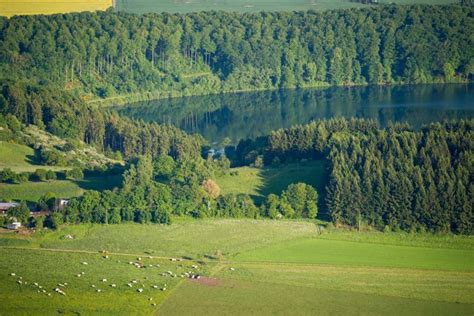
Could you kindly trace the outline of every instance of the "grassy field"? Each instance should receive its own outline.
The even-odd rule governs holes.
[[[279,265],[270,264],[232,264],[223,266],[219,272],[213,275],[215,285],[208,286],[193,282],[183,282],[172,296],[167,299],[158,311],[161,315],[185,315],[192,311],[193,315],[411,315],[471,315],[474,310],[472,274],[434,271],[369,268],[347,268],[332,266]]]
[[[162,259],[151,259],[144,257],[140,262],[148,267],[139,269],[132,265],[128,261],[138,262],[136,256],[116,255],[109,255],[109,260],[98,254],[48,252],[33,250],[0,249],[0,297],[2,301],[0,308],[0,315],[14,315],[18,314],[33,315],[72,314],[128,315],[151,314],[156,307],[152,305],[161,302],[169,291],[161,291],[164,287],[168,289],[173,288],[178,282],[178,278],[160,275],[168,270],[178,275],[182,272],[192,270],[188,261],[183,267],[179,267],[177,263]],[[53,290],[59,286],[67,295],[60,295]],[[67,283],[64,288],[57,285]],[[144,289],[141,293],[136,290],[140,288]],[[201,273],[205,273],[205,269],[201,268]],[[34,285],[35,281],[42,289]],[[18,283],[20,275],[22,284]],[[129,288],[128,283],[134,285]],[[81,264],[86,261],[88,265]],[[16,276],[9,275],[14,272]],[[152,288],[155,284],[158,288]],[[76,276],[81,273],[81,277]]]
[[[37,247],[59,249],[71,249],[85,251],[95,251],[106,249],[113,252],[136,253],[148,253],[159,256],[182,256],[200,259],[216,256],[228,257],[235,254],[268,245],[298,238],[314,236],[317,229],[313,223],[300,221],[288,222],[289,221],[251,220],[208,220],[202,221],[176,220],[171,226],[130,224],[114,225],[84,225],[67,227],[60,231],[34,235],[34,238],[22,238],[32,247]],[[19,238],[11,235],[4,235],[0,240],[0,246],[11,243],[11,237]],[[73,240],[61,238],[66,234],[70,234],[75,237]]]
[[[5,16],[10,17],[14,15],[24,15],[47,14],[65,13],[74,12],[88,11],[105,10],[112,6],[112,0],[0,0],[0,16]]]
[[[69,169],[66,167],[46,166],[39,164],[33,148],[23,145],[11,143],[0,141],[0,169],[9,168],[16,172],[33,172],[37,169],[41,168],[47,170],[62,170]]]
[[[324,192],[324,187],[326,184],[326,165],[324,161],[316,161],[303,164],[292,164],[281,166],[282,167],[260,169],[248,167],[235,168],[229,173],[216,179],[219,186],[224,194],[234,193],[236,194],[241,193],[248,194],[259,201],[264,197],[271,193],[280,194],[290,184],[298,182],[303,182],[311,185],[317,189],[319,193]]]
[[[306,239],[277,244],[263,249],[259,249],[241,254],[236,257],[236,261],[277,262],[288,263],[338,265],[356,267],[376,267],[433,269],[446,270],[474,271],[474,252],[470,250],[414,247],[368,243],[321,239]],[[370,256],[359,256],[363,253],[370,253]],[[407,256],[411,260],[406,260]]]
[[[331,9],[341,9],[368,6],[346,0],[163,0],[159,1],[147,0],[117,0],[117,10],[136,13],[157,12],[177,12],[182,13],[200,11],[218,10],[241,12],[276,11],[289,11],[312,10],[320,11]],[[432,4],[444,4],[458,2],[455,0],[381,0],[380,3],[388,3],[411,4],[417,3]]]
[[[6,200],[23,200],[31,202],[35,202],[47,192],[51,192],[55,193],[57,197],[63,198],[67,198],[79,196],[83,194],[85,190],[96,190],[100,191],[117,187],[121,185],[121,176],[107,176],[105,177],[91,177],[76,181],[68,180],[58,180],[43,182],[27,182],[19,184],[12,184],[0,183],[0,198]]]
[[[301,221],[238,220],[176,220],[172,226],[127,224],[119,225],[86,225],[65,227],[58,231],[40,232],[29,236],[7,233],[0,233],[0,315],[65,313],[100,314],[220,315],[251,314],[257,315],[280,314],[417,315],[472,315],[474,311],[474,243],[471,237],[346,232],[332,231],[319,235],[314,223]],[[204,276],[200,281],[179,277],[182,272],[192,270],[192,264],[197,264],[199,273]],[[51,291],[59,283],[69,283],[65,288],[66,297]],[[139,256],[144,264],[153,266],[138,270],[129,261],[136,262]],[[51,296],[39,292],[32,282],[38,282]],[[191,261],[169,261],[168,257],[185,257]],[[109,260],[98,252],[103,249],[109,251]],[[161,276],[169,270],[178,277]],[[131,288],[126,285],[132,280],[139,281]],[[65,234],[73,235],[74,239],[63,238]],[[143,288],[143,293],[136,292],[138,287]],[[23,284],[16,283],[21,275]],[[159,289],[153,289],[151,285],[158,285]],[[166,285],[167,291],[159,290]]]

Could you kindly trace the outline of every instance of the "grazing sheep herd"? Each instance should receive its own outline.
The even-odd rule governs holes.
[[[201,279],[200,267],[195,264],[188,266],[184,264],[177,264],[175,272],[171,271],[161,272],[157,273],[157,276],[162,277],[198,279]],[[65,297],[68,286],[68,282],[58,283],[56,287],[51,291],[46,290],[44,287],[36,282],[29,284],[36,288],[38,293],[50,296],[54,293]],[[123,285],[129,288],[137,287],[136,289],[136,293],[147,293],[146,288],[145,281],[139,281],[138,279],[134,279]],[[134,261],[129,261],[127,264],[139,269],[148,268],[161,268],[160,264],[145,264],[140,256]],[[20,276],[13,272],[9,275],[16,278],[16,282],[21,286],[27,286],[29,283]],[[121,287],[115,283],[109,282],[107,278],[101,278],[97,280],[104,284],[109,284],[108,288],[117,289]],[[168,286],[165,282],[163,285],[152,284],[148,287],[155,290],[166,291]],[[95,284],[90,284],[91,288],[95,290],[96,293],[102,293],[105,289],[97,288]],[[78,278],[85,278],[86,272],[82,271],[74,275]],[[186,259],[178,258],[170,258],[169,260],[174,263],[177,262],[182,262]],[[86,266],[90,264],[83,260],[80,264]],[[102,256],[105,259],[110,259],[110,256],[107,254]],[[150,277],[146,276],[144,280],[148,281]],[[153,297],[149,297],[148,301],[153,301]],[[148,259],[153,259],[153,257],[149,255]],[[156,306],[157,304],[153,302],[151,305]],[[122,263],[119,259],[117,262]],[[104,250],[102,253],[106,253]]]

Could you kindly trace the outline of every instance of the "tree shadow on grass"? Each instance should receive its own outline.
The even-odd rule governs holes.
[[[101,176],[87,177],[83,179],[79,180],[73,180],[74,183],[84,190],[93,190],[98,191],[111,190],[115,188],[120,188],[122,185],[122,175],[109,175],[107,176]]]
[[[316,161],[301,162],[284,165],[277,167],[268,167],[261,170],[259,175],[263,178],[262,185],[257,189],[258,195],[251,196],[258,205],[264,202],[267,196],[272,193],[279,195],[291,184],[300,182],[308,184],[314,187],[317,191],[319,196],[318,203],[318,218],[324,220],[329,220],[329,215],[327,211],[325,200],[326,186],[328,182],[329,173],[328,168],[328,163],[324,160],[314,160]]]

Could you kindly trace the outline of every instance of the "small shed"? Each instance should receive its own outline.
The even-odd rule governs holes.
[[[11,230],[16,230],[20,228],[22,226],[21,223],[16,221],[17,222],[14,222],[10,224],[8,224],[7,228]]]

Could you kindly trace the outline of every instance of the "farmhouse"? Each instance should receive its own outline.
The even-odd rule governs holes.
[[[8,203],[0,202],[0,215],[5,215],[9,209],[15,207],[19,206],[19,203],[15,203],[15,202]]]
[[[16,221],[12,223],[7,226],[7,228],[11,230],[15,230],[21,227],[21,223]]]

